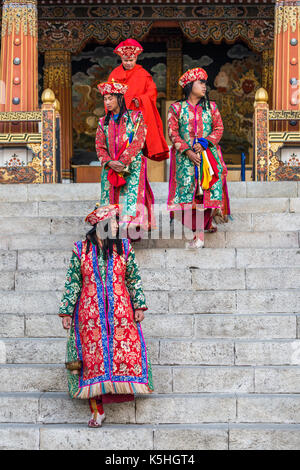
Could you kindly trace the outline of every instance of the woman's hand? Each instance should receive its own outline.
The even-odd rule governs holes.
[[[125,166],[124,164],[118,161],[112,161],[108,163],[108,166],[113,170],[118,173],[122,172],[124,170]]]
[[[198,143],[194,145],[194,151],[197,153],[202,153],[204,150],[203,146],[199,143]]]
[[[132,100],[137,108],[138,106],[139,108],[139,102],[138,98],[133,98],[133,100]]]
[[[186,153],[189,159],[196,165],[200,165],[201,161],[201,159],[200,154],[198,154],[192,151],[193,150],[188,150]]]
[[[138,309],[136,310],[135,311],[135,320],[136,322],[140,322],[143,321],[144,317],[144,313],[142,309]]]
[[[62,317],[62,324],[64,329],[69,330],[71,327],[72,321],[72,317],[66,316],[67,317]]]

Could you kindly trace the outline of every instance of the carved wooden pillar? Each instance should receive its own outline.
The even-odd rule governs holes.
[[[261,87],[256,93],[254,106],[255,110],[254,115],[254,132],[255,172],[255,181],[268,181],[269,163],[269,116],[268,93]]]
[[[42,100],[42,130],[41,128],[42,136],[42,165],[43,183],[55,183],[57,178],[56,171],[56,109],[55,96],[52,90],[47,89],[43,91]]]
[[[299,64],[300,58],[300,49],[299,45],[300,37],[300,9],[299,2],[294,0],[276,0],[275,13],[274,72],[273,99],[273,109],[278,110],[300,110],[300,98],[299,94],[300,78],[300,68]],[[299,131],[299,123],[291,121],[282,121],[276,123],[276,131]]]
[[[1,112],[34,111],[38,110],[38,50],[37,43],[38,39],[37,14],[37,0],[4,0],[2,10],[1,64],[0,69],[0,86],[1,90],[0,109]],[[24,122],[23,123],[11,123],[0,124],[1,132],[10,133],[36,132],[37,126],[33,123]]]
[[[267,49],[263,51],[262,55],[263,59],[262,80],[262,87],[267,91],[269,98],[269,106],[271,110],[273,106],[272,100],[273,102],[273,90],[274,68],[274,49]]]
[[[168,37],[167,44],[167,85],[166,90],[167,100],[176,100],[181,99],[182,95],[182,90],[178,83],[178,81],[183,72],[182,70],[183,66],[182,51],[182,35],[178,32],[177,34],[173,34]]]
[[[71,59],[71,55],[70,51],[53,49],[45,52],[44,79],[44,88],[49,88],[53,90],[60,103],[61,125],[61,135],[62,139],[61,150],[61,172],[63,180],[70,181],[72,177],[71,165],[70,161],[73,154],[73,137],[72,114],[72,82]]]

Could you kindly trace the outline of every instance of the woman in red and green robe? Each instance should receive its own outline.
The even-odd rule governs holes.
[[[194,240],[188,247],[199,248],[204,245],[204,230],[216,231],[216,227],[212,225],[213,215],[218,214],[222,221],[226,221],[230,211],[226,180],[227,172],[219,143],[223,134],[223,124],[219,110],[215,102],[209,102],[206,85],[207,81],[207,73],[201,67],[187,71],[182,77],[179,82],[184,91],[185,99],[175,102],[170,106],[168,116],[168,132],[173,145],[171,153],[169,191],[168,200],[168,209],[180,218],[183,224],[189,227],[195,234]],[[203,189],[203,195],[198,195],[199,180],[201,173],[197,169],[201,161],[201,154],[205,149],[207,153],[212,177],[210,189]],[[202,210],[202,217],[198,215]]]
[[[101,182],[101,205],[116,204],[121,205],[120,222],[120,227],[127,231],[123,235],[132,239],[141,238],[135,233],[141,230],[147,231],[154,227],[153,207],[154,197],[147,176],[147,165],[146,158],[141,151],[144,146],[147,130],[142,113],[135,111],[127,110],[124,97],[128,87],[116,82],[105,82],[97,86],[104,97],[104,101],[107,111],[107,115],[100,119],[96,135],[96,152],[102,167]]]
[[[118,238],[116,217],[118,217],[118,206],[110,205],[96,209],[86,219],[93,227],[85,240],[75,243],[73,249],[59,312],[64,328],[71,330],[67,345],[67,364],[81,364],[76,373],[67,370],[69,393],[72,398],[89,399],[92,416],[89,427],[100,427],[105,417],[102,403],[128,401],[133,400],[135,394],[148,394],[153,392],[152,369],[140,323],[144,317],[144,312],[147,308],[140,275],[133,248],[128,240]],[[102,236],[110,229],[113,236]]]

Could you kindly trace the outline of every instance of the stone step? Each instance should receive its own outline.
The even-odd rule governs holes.
[[[253,366],[260,365],[300,365],[300,340],[296,338],[273,338],[268,340],[264,339],[242,338],[218,338],[210,337],[206,338],[192,337],[166,337],[158,342],[152,337],[145,339],[148,347],[148,353],[152,363],[165,366],[180,365],[229,365]],[[3,338],[0,342],[0,356],[2,364],[21,364],[25,365],[38,364],[64,364],[65,358],[65,339],[55,338],[48,339],[14,338],[7,339]],[[157,352],[159,347],[159,355]]]
[[[297,313],[299,310],[299,303],[300,297],[297,290],[267,290],[225,291],[208,291],[168,293],[168,311],[173,314],[182,314],[193,313],[197,314],[204,313],[232,313],[247,314],[270,313]],[[150,305],[151,297],[150,292],[146,294]],[[160,310],[160,311],[155,313],[161,313],[161,307],[153,307]]]
[[[50,235],[70,236],[72,234],[79,234],[81,239],[92,228],[85,223],[82,217],[19,217],[17,225],[15,217],[2,217],[0,220],[1,239],[14,236],[34,234],[34,236],[41,235],[49,236]],[[218,225],[218,231],[224,232],[298,232],[300,224],[300,213],[289,213],[285,212],[268,214],[262,213],[251,214],[243,213],[238,213],[234,215],[232,220],[225,224]],[[156,229],[149,233],[144,234],[143,238],[152,240],[159,239],[168,240],[172,238],[182,239],[183,236],[190,237],[190,231],[177,222],[175,235],[173,235],[174,229],[170,227],[169,214],[165,214],[160,219],[160,231]]]
[[[202,269],[188,268],[175,270],[171,268],[163,269],[147,269],[141,268],[140,273],[145,291],[166,291],[221,290],[284,289],[288,288],[295,289],[300,289],[300,267],[279,268],[252,267],[246,268],[243,266],[239,268],[217,269]],[[65,284],[66,276],[66,269],[44,270],[37,271],[28,269],[27,270],[9,271],[4,271],[0,272],[0,284],[3,291],[7,290],[12,291],[57,291],[62,292]],[[249,263],[258,264],[258,260],[252,259],[249,255]],[[40,266],[46,268],[48,266]]]
[[[162,338],[190,337],[201,338],[216,338],[273,339],[294,339],[300,336],[300,316],[293,314],[254,314],[250,315],[226,314],[176,315],[168,314],[154,314],[146,313],[142,326],[143,332],[148,344],[151,337],[157,341]],[[0,338],[48,338],[50,342],[55,338],[66,338],[67,333],[62,327],[61,319],[56,314],[50,315],[28,314],[24,315],[12,314],[2,314],[0,318]],[[151,353],[152,359],[155,346],[155,358],[158,357],[158,347],[153,343]]]
[[[222,313],[235,314],[286,313],[288,314],[299,313],[300,291],[297,289],[258,290],[255,289],[251,290],[242,290],[232,291],[226,290],[194,291],[146,291],[146,297],[149,313],[154,314],[166,314],[168,313],[176,315]],[[1,314],[33,315],[50,314],[57,314],[61,299],[61,291],[55,291],[31,292],[33,291],[0,291],[1,300],[0,309]]]
[[[239,225],[233,225],[231,222],[225,226],[218,225],[218,233],[205,233],[205,248],[286,248],[299,247],[300,243],[300,235],[298,231],[265,231],[250,231],[250,225],[248,225],[249,231],[238,231]],[[182,234],[181,230],[179,236],[175,239],[171,231],[171,236],[166,232],[163,233],[164,238],[157,238],[158,233],[155,234],[155,238],[151,238],[152,235],[149,234],[148,238],[133,244],[135,250],[146,249],[156,249],[160,248],[165,249],[174,248],[185,249],[186,242],[191,240],[192,236],[189,232]],[[86,237],[83,234],[83,239]]]
[[[208,394],[204,393],[187,395],[173,393],[163,396],[151,395],[151,397],[136,397],[134,402],[104,405],[106,416],[105,428],[109,424],[138,424],[142,425],[177,424],[245,423],[267,423],[300,424],[300,394]],[[33,424],[86,424],[90,416],[90,412],[87,400],[72,400],[67,394],[55,393],[29,393],[25,395],[16,393],[8,394],[0,393],[0,424],[12,423]]]
[[[62,201],[49,201],[5,202],[0,202],[0,218],[6,219],[10,217],[26,217],[33,218],[37,217],[41,218],[52,217],[79,217],[83,220],[95,207],[97,200],[91,200],[87,201],[83,200],[73,201],[64,200]],[[231,213],[234,215],[241,213],[290,213],[300,213],[300,197],[296,198],[280,197],[273,197],[257,198],[235,197],[230,200]],[[162,199],[155,200],[154,210],[158,213],[169,214],[166,204],[167,201]]]
[[[0,424],[0,450],[133,450],[218,450],[298,450],[300,446],[300,426],[296,424],[248,424],[224,423],[222,424],[203,424],[133,425],[129,424],[121,425],[104,424],[100,431],[103,438],[99,439],[99,433],[83,424],[79,425],[68,424],[52,425]]]
[[[185,268],[206,269],[212,267],[216,269],[252,267],[271,267],[296,267],[300,266],[300,249],[271,249],[266,248],[260,249],[253,248],[245,249],[241,248],[235,249],[204,249],[196,252],[191,250],[182,251],[182,250],[169,249],[165,251],[165,257],[162,251],[156,250],[154,256],[159,256],[165,263],[165,268]],[[146,251],[137,253],[137,257],[144,261]],[[22,255],[20,251],[19,257]]]
[[[179,393],[198,393],[235,392],[242,391],[260,393],[299,393],[300,381],[300,365],[270,365],[266,366],[256,365],[239,366],[231,364],[227,366],[218,364],[201,366],[181,365],[153,366],[153,380],[156,393],[172,393],[172,386]],[[67,382],[64,364],[45,365],[41,364],[15,364],[13,365],[1,365],[1,392],[67,392]],[[174,374],[173,385],[172,384],[172,373]]]
[[[251,366],[192,366],[163,366],[153,365],[153,373],[155,389],[155,394],[164,394],[174,392],[180,394],[209,393],[255,393],[255,376],[259,374],[259,368]],[[2,373],[7,376],[9,381],[5,386],[1,387],[1,391],[9,393],[16,392],[26,395],[29,393],[55,391],[68,393],[67,380],[64,365],[46,365],[26,364],[28,365],[3,366]],[[291,393],[295,393],[295,389],[299,382],[299,368],[290,366],[291,369],[290,374],[296,374],[296,380],[292,389]],[[288,371],[283,368],[288,366],[279,366],[283,376],[288,377]],[[278,389],[277,393],[285,392],[289,392],[282,382],[282,387]],[[13,383],[14,377],[17,377],[18,387]],[[264,392],[263,386],[259,392]],[[30,381],[26,376],[26,374],[30,376]],[[150,359],[153,360],[153,354]]]
[[[166,424],[170,423],[191,424],[236,421],[236,396],[228,394],[209,394],[185,395],[169,394],[164,397],[153,395],[147,398],[137,397],[134,402],[119,404],[111,404],[107,406],[107,422],[117,424],[129,423],[146,424]],[[49,394],[29,396],[28,398],[21,394],[19,400],[15,394],[10,397],[9,395],[0,396],[0,422],[13,422],[34,423],[40,422],[45,424],[78,423],[86,423],[90,416],[87,400],[71,400],[67,395]],[[16,416],[12,416],[10,404],[14,399],[16,404]],[[20,403],[21,408],[17,414],[18,403]]]
[[[177,276],[178,265],[181,270],[207,270],[210,272],[217,269],[219,270],[253,268],[289,268],[294,269],[300,267],[300,252],[299,248],[220,248],[206,248],[199,250],[181,250],[168,248],[170,249],[162,249],[150,250],[144,249],[136,250],[136,257],[141,269],[146,270],[158,271],[165,270],[170,276],[170,269]],[[27,271],[64,270],[68,268],[70,259],[72,254],[72,250],[49,249],[39,250],[0,250],[0,272]],[[224,273],[224,271],[219,275],[219,281]],[[201,272],[195,275],[202,276]]]
[[[33,234],[34,236],[41,235],[48,237],[51,235],[69,236],[72,234],[79,234],[81,239],[92,228],[84,222],[83,217],[73,217],[67,216],[65,217],[19,217],[16,225],[16,217],[4,217],[0,218],[0,227],[1,239],[8,237]],[[238,213],[233,215],[233,219],[227,223],[218,225],[218,231],[223,232],[298,232],[300,224],[300,212],[296,213],[285,213]],[[144,234],[144,238],[153,240],[158,239],[168,240],[172,237],[179,239],[184,235],[189,237],[191,232],[187,229],[177,222],[175,234],[173,237],[174,230],[170,225],[169,214],[162,214],[159,220],[159,229],[152,230],[152,232]]]
[[[229,426],[229,450],[291,450],[299,448],[300,441],[299,437],[300,435],[299,431],[300,429],[298,425],[266,424],[234,424]]]
[[[0,190],[0,202],[17,202],[58,201],[82,201],[99,200],[100,196],[100,184],[96,183],[78,183],[76,184],[28,184],[20,185],[16,184],[6,185],[1,185]],[[300,196],[300,183],[295,181],[284,181],[280,182],[228,182],[228,190],[230,198],[255,198],[259,197],[266,198],[296,198]],[[151,186],[156,199],[166,200],[168,192],[168,182],[160,183],[155,181]]]
[[[205,233],[205,248],[298,248],[300,239],[298,231],[275,232],[253,232],[229,231],[225,232],[223,229],[213,234]],[[50,234],[46,235],[32,234],[19,234],[0,236],[0,250],[47,250],[51,249],[72,250],[74,242],[85,239],[84,230],[82,233],[65,235],[63,234]],[[133,244],[135,250],[146,249],[160,249],[177,248],[184,249],[187,238],[175,239],[172,237],[161,239],[152,239],[150,237]]]
[[[231,199],[230,202],[231,213],[234,215],[240,213],[275,213],[296,212],[298,198],[258,198],[245,198]]]
[[[93,429],[88,428],[86,424],[82,425],[35,425],[13,424],[2,424],[0,428],[0,450],[7,450],[80,450],[136,450],[171,449],[228,450],[228,424],[198,425],[120,425],[107,424],[101,428],[101,440],[99,434]],[[295,436],[291,444],[296,446]]]

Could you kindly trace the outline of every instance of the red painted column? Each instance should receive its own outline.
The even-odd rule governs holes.
[[[274,61],[273,101],[273,110],[300,110],[300,95],[299,91],[300,87],[300,44],[300,6],[299,1],[291,0],[277,0],[275,8],[275,38]],[[287,131],[294,132],[300,130],[299,123],[292,125],[290,121],[276,122],[276,131]]]
[[[4,112],[21,111],[38,111],[38,36],[37,13],[37,0],[15,0],[12,2],[8,0],[4,0],[2,10],[2,29],[1,52],[0,78],[1,82],[1,96],[0,111]],[[28,132],[36,132],[37,124],[24,122],[15,124],[11,123],[0,124],[1,132],[11,133]]]

